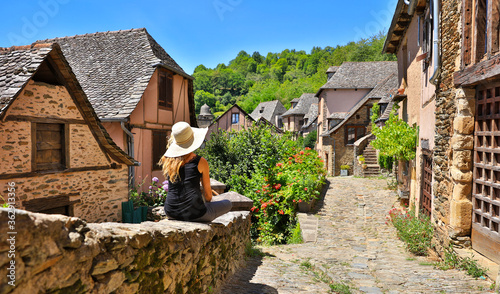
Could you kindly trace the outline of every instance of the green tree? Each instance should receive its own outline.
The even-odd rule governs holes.
[[[203,90],[200,90],[195,93],[194,97],[195,103],[195,113],[199,114],[201,106],[205,104],[212,108],[216,105],[216,101],[215,96],[211,93],[207,92]]]

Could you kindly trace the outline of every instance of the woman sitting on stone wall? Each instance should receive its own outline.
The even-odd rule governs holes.
[[[169,139],[166,152],[159,162],[169,185],[167,198],[165,202],[165,213],[169,219],[192,221],[209,222],[231,210],[233,204],[228,200],[216,201],[212,202],[212,193],[218,194],[211,189],[209,171],[209,166],[207,160],[193,152],[201,146],[203,142],[208,129],[192,128],[187,122],[177,122],[172,128],[172,134]],[[203,187],[203,196],[200,187],[200,180]]]

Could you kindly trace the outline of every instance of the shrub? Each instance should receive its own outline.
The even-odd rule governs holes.
[[[308,147],[311,148],[315,148],[315,146],[317,138],[317,131],[315,130],[307,134],[304,140],[304,145],[303,143],[304,148]]]
[[[428,255],[428,250],[431,246],[431,241],[433,234],[433,228],[428,216],[415,217],[415,211],[404,209],[401,210],[394,208],[389,211],[388,218],[396,228],[398,237],[404,242],[408,251],[416,255]]]
[[[342,170],[349,170],[350,168],[350,166],[348,165],[341,165],[340,168]]]
[[[393,167],[394,159],[392,156],[388,156],[381,154],[379,154],[378,158],[378,162],[381,168],[391,171]]]
[[[309,201],[319,195],[326,173],[317,152],[308,147],[303,150],[298,141],[293,141],[291,132],[280,135],[273,134],[267,126],[261,125],[237,132],[220,132],[213,134],[203,150],[197,153],[206,158],[210,165],[211,177],[223,182],[231,189],[252,199],[254,203],[252,210],[252,237],[260,243],[273,244],[286,243],[297,223],[296,216],[296,209],[298,202]]]

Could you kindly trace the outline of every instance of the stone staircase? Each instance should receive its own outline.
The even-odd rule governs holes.
[[[380,167],[378,163],[376,150],[375,150],[369,143],[365,149],[364,148],[363,154],[367,168],[363,170],[363,177],[376,177],[382,174],[381,173]]]

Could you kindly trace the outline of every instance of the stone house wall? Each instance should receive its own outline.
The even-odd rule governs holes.
[[[219,218],[217,222],[207,224],[164,220],[157,222],[145,222],[141,224],[123,224],[117,223],[87,224],[79,218],[33,213],[15,209],[15,242],[11,243],[5,238],[0,239],[0,293],[185,293],[215,293],[223,280],[235,271],[243,260],[246,246],[250,241],[250,212],[231,212]],[[12,210],[0,207],[0,223],[7,223]],[[0,234],[8,237],[8,226],[0,226]],[[14,286],[7,283],[11,281],[8,274],[13,274],[15,281]],[[16,254],[12,258],[7,254],[10,249]]]
[[[346,126],[353,125],[365,125],[366,127],[365,135],[371,133],[371,125],[368,120],[369,110],[368,106],[364,106],[357,112],[336,132],[330,135],[330,140],[332,147],[335,153],[335,157],[333,165],[331,171],[328,172],[335,176],[340,175],[340,165],[350,165],[351,167],[349,174],[352,174],[353,172],[354,145],[346,145],[345,138]],[[325,146],[327,142],[324,137],[323,142]]]
[[[128,201],[128,177],[127,166],[118,162],[105,153],[94,136],[67,90],[64,86],[55,86],[30,80],[24,89],[7,111],[5,121],[0,122],[0,194],[7,195],[7,183],[15,182],[18,190],[16,208],[25,208],[26,202],[31,200],[55,196],[68,196],[70,201],[75,201],[71,208],[73,215],[90,222],[121,221],[121,201]],[[63,170],[37,172],[32,169],[32,148],[36,145],[32,140],[32,122],[42,121],[48,119],[67,125],[66,168]]]
[[[433,190],[434,198],[433,219],[436,225],[437,251],[443,254],[444,248],[450,243],[450,237],[454,237],[451,233],[451,224],[453,217],[450,212],[453,189],[456,183],[452,178],[452,174],[450,174],[450,168],[452,164],[453,152],[450,144],[454,133],[453,122],[456,115],[456,96],[457,92],[453,85],[453,73],[459,69],[460,60],[461,16],[461,1],[453,0],[441,0],[440,31],[441,46],[440,50],[441,62],[441,73],[438,88],[436,94],[436,129],[435,138],[433,174],[434,178]]]

